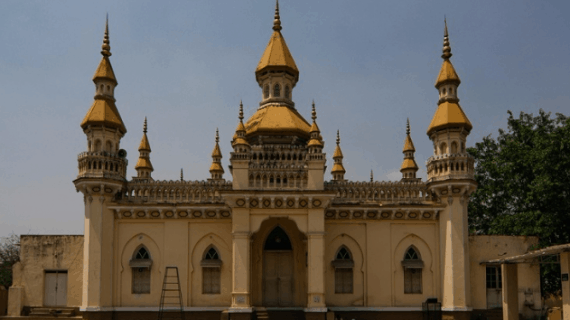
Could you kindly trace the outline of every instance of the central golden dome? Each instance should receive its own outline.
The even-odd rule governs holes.
[[[258,109],[256,112],[245,124],[246,132],[246,136],[248,140],[258,136],[297,136],[303,139],[308,140],[310,137],[310,124],[293,108],[286,106],[271,105]]]

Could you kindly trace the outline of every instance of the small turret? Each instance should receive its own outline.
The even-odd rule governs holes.
[[[216,131],[215,146],[212,153],[212,158],[213,160],[209,171],[211,174],[211,179],[209,180],[223,180],[223,176],[224,170],[221,164],[222,154],[219,145],[219,133],[217,128]]]
[[[154,170],[152,164],[150,160],[150,156],[151,150],[147,135],[147,118],[145,117],[143,128],[143,135],[138,149],[139,153],[139,158],[135,167],[136,172],[137,170],[137,177],[134,179],[147,179],[152,180],[151,174]]]
[[[343,160],[343,155],[340,146],[340,135],[338,130],[337,129],[337,133],[336,146],[335,151],[333,155],[334,164],[331,173],[333,176],[333,180],[336,181],[344,181],[344,176],[345,172],[346,172],[342,162]]]
[[[316,122],[317,116],[315,105],[314,101],[313,100],[312,107],[312,121],[313,119],[312,125],[309,132],[310,134],[310,139],[307,145],[310,154],[321,153],[324,146],[324,144],[321,138],[320,131],[320,130]]]
[[[416,175],[417,170],[418,172],[418,167],[414,157],[415,149],[410,133],[410,127],[409,120],[408,118],[406,128],[406,137],[404,143],[403,154],[404,152],[404,159],[400,171],[402,174],[402,181],[412,181],[417,180]]]
[[[234,148],[234,152],[239,153],[245,153],[250,150],[250,146],[245,137],[246,131],[245,127],[243,123],[243,106],[242,101],[240,101],[239,122],[232,140],[232,147]]]

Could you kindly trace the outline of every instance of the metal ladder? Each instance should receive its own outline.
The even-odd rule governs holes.
[[[166,266],[165,271],[163,284],[158,316],[158,320],[167,319],[178,319],[185,320],[184,315],[182,297],[178,268],[175,266]]]

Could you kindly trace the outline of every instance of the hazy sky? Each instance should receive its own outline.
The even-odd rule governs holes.
[[[225,178],[232,180],[227,168],[232,136],[237,125],[239,100],[243,99],[246,118],[254,114],[262,95],[253,72],[271,36],[275,1],[201,0],[195,1],[0,1],[0,234],[83,234],[84,200],[72,183],[77,174],[77,154],[86,149],[86,138],[79,125],[93,101],[94,87],[91,79],[99,62],[106,13],[109,12],[112,63],[119,84],[115,92],[117,105],[128,131],[120,146],[128,151],[128,177],[134,176],[144,116],[148,117],[154,179],[177,180],[182,167],[187,180],[207,180],[216,127],[220,130]],[[406,118],[410,118],[420,176],[425,180],[425,162],[432,152],[431,143],[425,133],[435,111],[438,97],[434,84],[442,62],[443,18],[447,15],[454,66],[462,81],[458,92],[462,107],[473,124],[468,146],[506,126],[507,110],[537,113],[538,109],[570,115],[570,1],[505,1],[359,1],[337,0],[321,1],[281,0],[282,32],[300,71],[300,79],[292,94],[298,111],[310,121],[310,103],[315,99],[319,126],[325,139],[329,180],[336,130],[340,129],[347,180],[368,181],[371,168],[377,180],[399,180]]]

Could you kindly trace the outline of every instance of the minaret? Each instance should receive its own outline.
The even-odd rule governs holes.
[[[273,28],[273,33],[262,57],[259,62],[255,72],[257,81],[262,91],[262,99],[260,106],[273,104],[294,107],[292,99],[292,91],[299,79],[299,71],[281,33],[282,28],[279,11],[279,5],[277,0],[276,5]]]
[[[136,179],[145,179],[152,180],[151,174],[154,170],[152,164],[150,160],[150,156],[151,150],[147,135],[147,120],[145,116],[143,130],[143,134],[138,150],[140,154],[135,169],[137,171],[137,175]]]
[[[113,288],[113,268],[108,259],[113,256],[113,252],[115,217],[115,211],[109,208],[115,198],[121,198],[121,191],[126,188],[126,171],[127,165],[126,152],[120,148],[120,141],[127,131],[115,103],[114,92],[117,82],[109,59],[111,55],[110,48],[108,21],[107,20],[101,54],[103,56],[93,78],[96,89],[93,103],[82,122],[81,127],[87,138],[87,151],[80,153],[78,158],[79,166],[79,174],[74,183],[77,190],[83,192],[85,207],[84,232],[83,271],[82,285],[83,289],[81,307],[87,314],[99,312],[94,310],[109,308],[113,306],[112,296]],[[100,318],[96,314],[93,318]]]
[[[404,143],[403,154],[404,152],[404,159],[400,171],[402,174],[402,181],[412,181],[416,180],[416,173],[418,170],[417,162],[416,164],[414,157],[415,149],[410,133],[410,127],[409,120],[408,118],[406,129],[406,137]]]
[[[222,154],[219,145],[219,133],[217,128],[216,131],[216,136],[215,141],[216,143],[212,153],[212,160],[213,158],[212,164],[210,168],[211,178],[208,180],[223,180],[223,176],[224,170],[221,164]]]
[[[449,313],[451,317],[456,319],[470,316],[464,310],[471,309],[468,234],[468,208],[469,196],[476,188],[473,172],[473,159],[465,150],[466,138],[473,127],[460,106],[457,91],[460,80],[450,61],[451,53],[447,27],[445,22],[443,50],[443,63],[435,85],[439,93],[438,107],[427,131],[428,136],[433,141],[434,155],[428,159],[427,164],[428,179],[427,184],[428,190],[443,207],[439,215],[439,238],[442,258],[442,271],[441,284],[442,310],[457,310]]]
[[[343,155],[340,146],[340,135],[338,129],[337,131],[336,148],[334,153],[333,156],[334,164],[331,173],[333,176],[333,180],[336,181],[344,181],[344,175],[346,171],[345,170],[342,162],[343,158]]]

